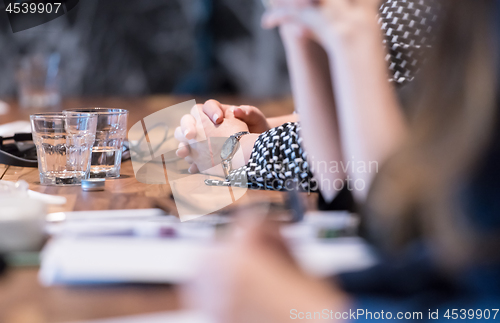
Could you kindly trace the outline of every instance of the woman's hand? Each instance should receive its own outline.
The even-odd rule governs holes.
[[[247,105],[237,106],[226,105],[214,100],[207,100],[203,106],[203,112],[216,124],[221,124],[226,116],[232,116],[246,123],[251,133],[261,133],[271,129],[266,118],[262,112],[256,107]]]
[[[265,322],[273,323],[290,322],[292,309],[296,309],[300,311],[320,312],[326,309],[336,311],[344,308],[347,304],[347,297],[331,283],[308,276],[296,264],[282,238],[276,225],[272,223],[264,223],[260,224],[248,224],[238,236],[223,243],[217,251],[209,257],[203,265],[195,281],[185,288],[188,304],[198,309],[211,314],[216,322],[228,323]]]
[[[175,129],[175,136],[180,142],[176,155],[183,158],[191,165],[189,169],[190,173],[201,172],[214,175],[222,175],[222,169],[216,166],[220,163],[220,149],[225,139],[238,132],[249,131],[248,126],[242,121],[236,118],[230,109],[226,110],[225,116],[220,124],[215,125],[211,119],[203,112],[204,106],[199,104],[192,108],[191,114],[183,116],[181,120],[181,126]],[[245,151],[252,150],[254,141],[245,141],[244,145],[242,141],[240,142]],[[240,166],[239,164],[244,163],[244,159],[233,164]]]
[[[210,120],[216,125],[221,124],[226,117],[234,117],[246,123],[250,132],[255,133],[261,133],[270,129],[269,123],[263,113],[257,107],[246,105],[238,106],[222,104],[215,100],[209,100],[202,104],[198,105]],[[187,123],[181,126],[183,133],[186,132],[189,139],[196,137],[196,129],[192,123]]]

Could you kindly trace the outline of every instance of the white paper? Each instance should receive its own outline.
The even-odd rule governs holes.
[[[142,219],[150,217],[165,215],[165,212],[159,209],[123,209],[121,210],[108,210],[86,211],[62,212],[52,213],[47,216],[47,221],[83,221],[106,220],[133,219]]]
[[[354,237],[352,238],[338,238],[329,240],[305,243],[303,244],[294,244],[291,249],[294,256],[303,269],[310,274],[319,277],[325,277],[344,272],[361,270],[372,266],[376,263],[376,259],[371,248],[360,238]]]
[[[165,240],[154,238],[150,239],[121,237],[76,238],[63,237],[53,239],[45,248],[42,255],[42,263],[39,275],[41,283],[45,285],[121,282],[171,283],[176,284],[185,282],[193,278],[207,252],[211,247],[210,243],[185,239],[171,239]],[[365,243],[359,238],[342,238],[327,242],[313,242],[302,244],[293,244],[292,253],[303,268],[311,274],[320,277],[325,277],[339,272],[363,269],[375,264],[375,258]]]
[[[176,240],[132,238],[126,237],[102,237],[80,238],[63,237],[54,239],[47,244],[42,253],[42,261],[39,278],[43,285],[119,282],[170,283],[183,283],[194,276],[201,260],[207,249],[206,245],[193,241],[181,239]]]
[[[116,218],[110,218],[109,213],[96,212],[93,216],[82,214],[69,216],[72,220],[54,226],[60,230],[53,232],[56,236],[47,244],[42,253],[42,261],[39,277],[43,285],[119,282],[182,283],[193,278],[207,252],[214,248],[215,226],[202,222],[180,223],[178,219],[166,216],[157,216],[141,217],[134,213],[116,213]],[[360,238],[354,237],[330,239],[317,239],[317,231],[318,227],[339,228],[352,224],[352,217],[344,212],[327,216],[307,215],[302,223],[290,225],[282,229],[282,233],[289,245],[293,254],[303,269],[315,276],[324,277],[345,271],[359,270],[374,265],[376,260],[370,247]],[[154,233],[164,226],[171,227],[175,232],[175,238],[164,238]],[[136,234],[128,236],[118,236],[124,231],[131,230]]]
[[[1,125],[0,126],[0,136],[7,137],[12,136],[16,133],[31,133],[31,126],[30,122],[26,121],[17,121],[9,123]],[[0,102],[0,111],[2,107],[1,103]]]
[[[137,210],[119,210],[97,211],[62,212],[49,214],[47,217],[48,222],[45,229],[48,234],[52,236],[68,236],[72,237],[85,236],[110,236],[125,235],[137,237],[161,237],[163,232],[168,231],[172,233],[171,236],[176,238],[213,240],[215,236],[215,226],[211,223],[221,223],[215,219],[210,222],[193,221],[182,223],[177,217],[165,214],[162,210],[156,209],[139,209]]]

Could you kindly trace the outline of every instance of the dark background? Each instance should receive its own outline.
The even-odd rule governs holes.
[[[77,7],[65,15],[38,27],[15,33],[11,30],[3,2],[0,5],[0,97],[14,97],[17,92],[15,78],[20,58],[28,54],[57,52],[61,54],[61,89],[64,96],[136,96],[154,94],[184,94],[201,95],[234,94],[251,97],[266,98],[289,94],[289,85],[283,49],[277,31],[261,30],[260,21],[264,9],[260,0],[81,0]]]

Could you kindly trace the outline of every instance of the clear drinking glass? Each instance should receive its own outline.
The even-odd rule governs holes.
[[[64,112],[69,114],[78,113],[93,113],[98,116],[97,125],[96,137],[94,145],[92,149],[92,157],[90,175],[91,178],[118,178],[120,175],[121,161],[122,157],[123,143],[126,138],[128,111],[123,109],[103,108],[81,108],[77,109],[65,110]]]
[[[63,113],[41,113],[30,116],[32,126],[33,140],[37,148],[38,164],[40,176],[40,181],[42,185],[80,185],[82,179],[88,179],[90,174],[91,154],[96,135],[97,115],[88,113],[81,113],[68,115]]]
[[[60,86],[60,56],[57,52],[49,55],[38,54],[25,57],[21,60],[17,73],[18,89],[19,100],[21,107],[35,109],[45,109],[58,107],[61,101]]]

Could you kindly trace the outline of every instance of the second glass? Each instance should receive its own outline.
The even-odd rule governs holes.
[[[123,109],[101,108],[82,108],[78,109],[65,110],[64,112],[68,114],[81,113],[92,113],[97,115],[97,126],[95,142],[92,149],[92,153],[90,175],[91,178],[118,178],[120,175],[121,161],[122,157],[123,143],[126,138],[128,111]]]

